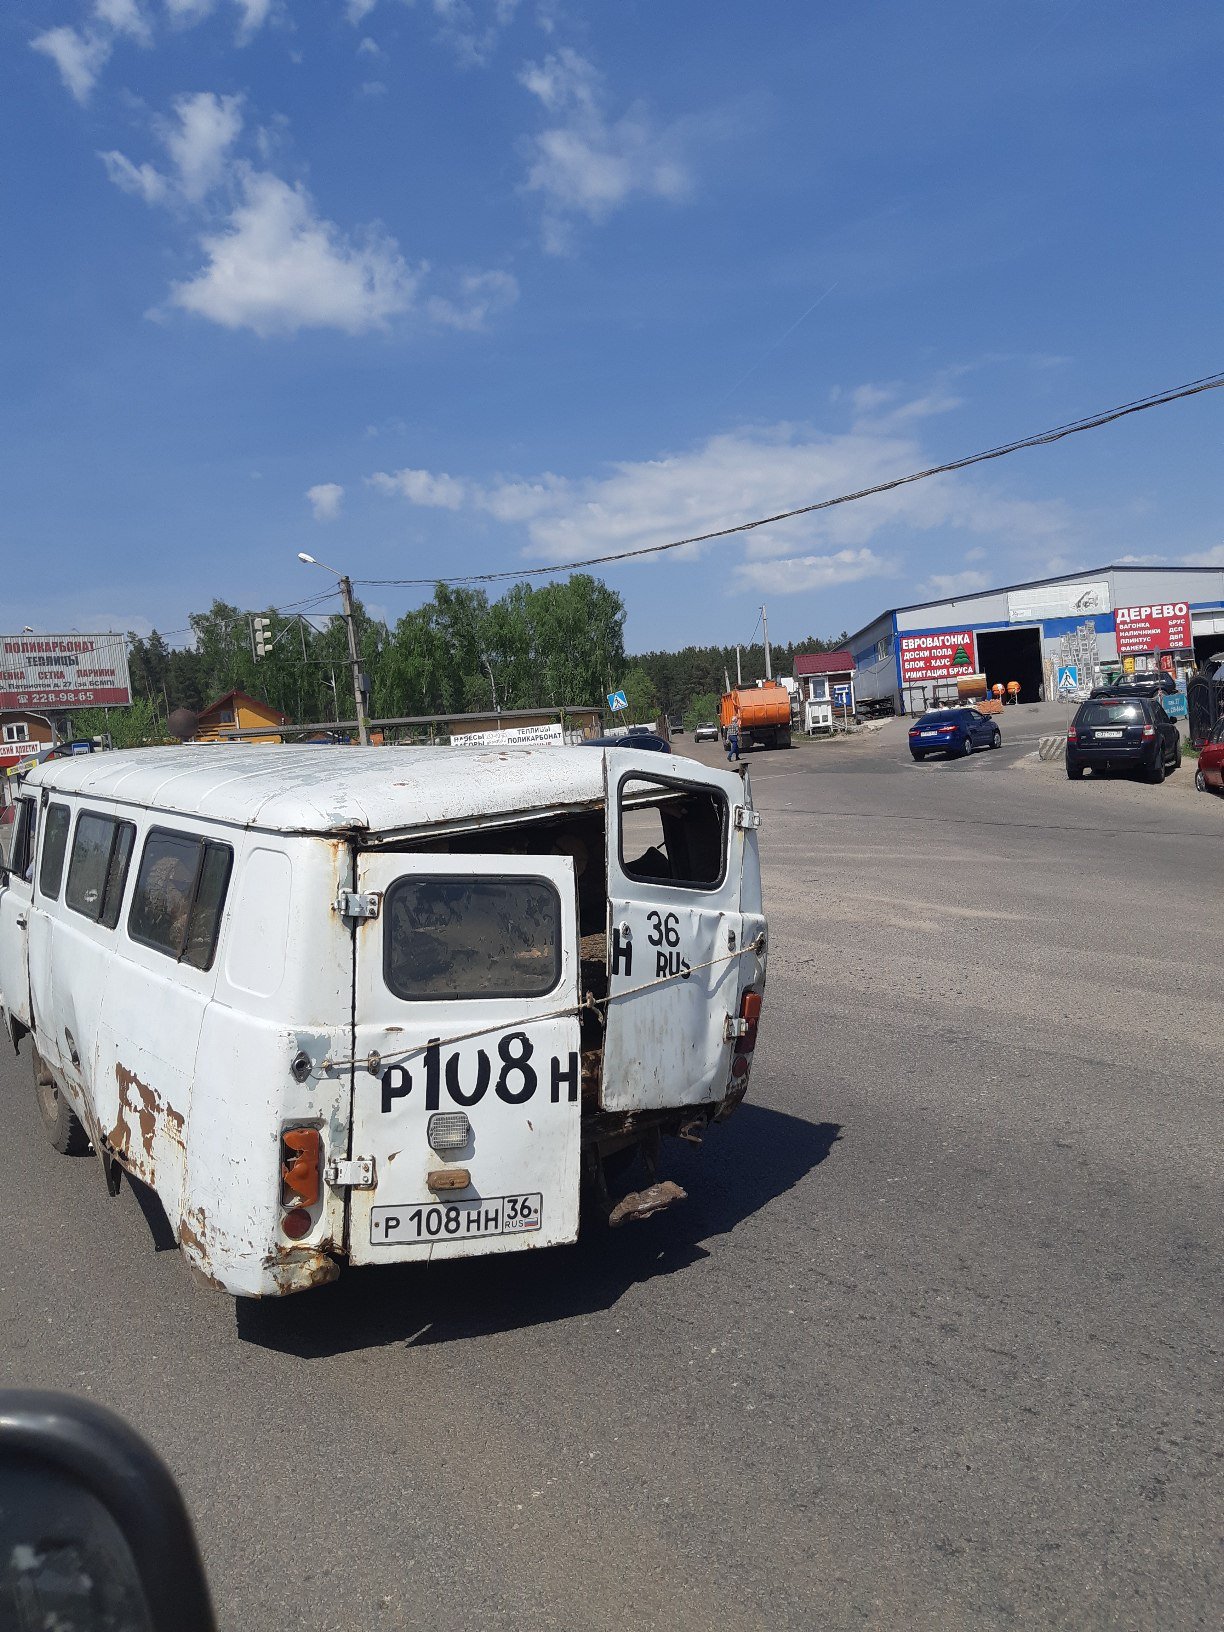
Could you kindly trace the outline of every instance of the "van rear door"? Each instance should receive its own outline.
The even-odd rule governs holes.
[[[356,919],[352,1156],[371,1159],[373,1186],[350,1190],[348,1250],[351,1263],[468,1256],[574,1241],[578,1227],[580,1162],[579,956],[573,860],[559,856],[411,855],[368,852],[358,855],[356,911],[378,915]],[[369,1178],[351,1167],[349,1181]]]
[[[698,1105],[724,1097],[732,1055],[725,1022],[739,1013],[741,981],[755,964],[742,960],[746,922],[740,909],[745,834],[735,823],[736,800],[746,799],[739,777],[724,774],[698,783],[668,770],[629,769],[620,753],[608,753],[608,875],[609,915],[608,994],[601,1101],[604,1109],[626,1111]]]

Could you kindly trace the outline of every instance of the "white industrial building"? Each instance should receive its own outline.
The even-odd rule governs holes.
[[[898,712],[913,712],[955,696],[958,677],[984,673],[990,686],[1018,684],[1020,702],[1032,702],[1091,685],[1133,664],[1143,669],[1161,664],[1181,676],[1224,647],[1224,568],[1113,565],[1087,571],[891,609],[855,633],[847,643],[856,663],[855,688],[860,700],[891,701]]]

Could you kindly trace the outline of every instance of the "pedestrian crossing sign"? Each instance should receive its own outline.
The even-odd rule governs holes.
[[[1057,688],[1060,695],[1068,695],[1074,693],[1079,687],[1079,676],[1078,665],[1064,665],[1058,667],[1057,676]]]

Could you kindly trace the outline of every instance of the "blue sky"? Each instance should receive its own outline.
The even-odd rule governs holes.
[[[596,6],[516,0],[12,0],[1,22],[5,216],[1,537],[14,627],[177,629],[215,594],[243,606],[285,604],[328,586],[294,554],[304,548],[364,580],[532,567],[722,526],[952,458],[1224,367],[1221,339],[1221,11],[1194,0],[1151,8],[1059,0],[847,6],[676,0]],[[627,601],[630,649],[748,638],[763,599],[778,639],[856,627],[886,605],[1125,558],[1224,561],[1219,452],[1224,393],[1213,393],[993,465],[651,563],[600,569]],[[420,592],[368,587],[366,602],[394,620]]]

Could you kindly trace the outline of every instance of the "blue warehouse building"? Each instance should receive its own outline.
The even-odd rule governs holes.
[[[1224,647],[1224,567],[1157,567],[1120,564],[886,610],[847,641],[856,663],[855,687],[858,699],[910,713],[955,696],[958,675],[985,674],[988,685],[1016,683],[1021,703],[1054,697],[1059,689],[1095,684],[1133,662],[1139,669],[1161,665],[1182,676]]]

